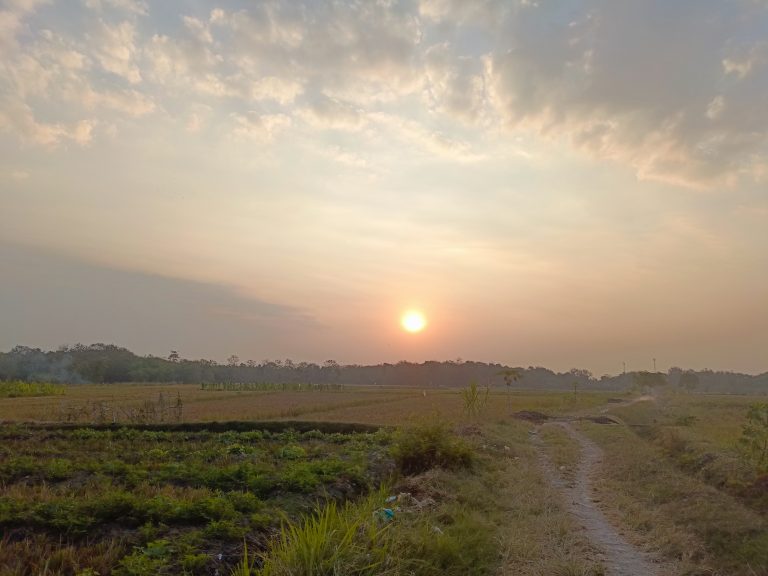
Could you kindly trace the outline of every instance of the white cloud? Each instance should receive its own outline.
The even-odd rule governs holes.
[[[287,105],[293,103],[296,97],[303,93],[303,86],[301,82],[291,79],[286,79],[274,76],[267,76],[269,77],[260,78],[252,82],[250,93],[251,98],[255,100],[273,100],[282,105]]]
[[[185,26],[196,40],[205,44],[213,44],[213,38],[208,23],[196,18],[189,16],[183,16],[182,20]]]
[[[482,155],[475,152],[469,143],[451,136],[439,130],[430,129],[415,121],[392,115],[381,113],[373,113],[368,116],[382,128],[389,130],[395,138],[415,146],[420,150],[435,155],[448,158],[458,162],[475,162],[483,159]]]
[[[142,79],[141,71],[135,59],[136,55],[136,47],[135,43],[136,29],[132,22],[124,21],[116,25],[111,25],[101,21],[94,38],[95,43],[94,52],[96,58],[104,70],[123,78],[132,84],[139,84]]]
[[[64,141],[69,140],[83,146],[90,143],[95,122],[91,120],[84,120],[71,124],[41,122],[36,119],[31,108],[19,100],[7,99],[0,101],[0,131],[6,130],[16,133],[25,143],[50,147],[56,147]]]
[[[86,108],[101,107],[108,109],[113,110],[135,117],[140,117],[149,114],[155,110],[155,103],[147,96],[135,90],[115,91],[106,91],[98,92],[87,86],[79,95],[79,97]]]
[[[291,126],[291,118],[282,114],[260,114],[253,112],[246,114],[232,114],[231,116],[234,123],[232,134],[236,137],[241,139],[261,141],[263,142],[272,140],[276,135]]]
[[[430,105],[448,115],[469,120],[478,119],[484,110],[486,103],[484,64],[481,59],[456,56],[446,42],[431,47],[425,52],[426,68],[426,91]]]
[[[741,77],[758,74],[754,64],[723,59],[723,53],[731,50],[731,36],[750,23],[732,6],[709,5],[706,9],[693,8],[692,2],[654,4],[584,0],[580,14],[568,22],[548,4],[515,13],[500,26],[505,39],[492,56],[489,85],[492,101],[510,130],[528,130],[550,138],[565,138],[602,158],[608,157],[635,167],[638,176],[698,187],[734,184],[740,176],[751,173],[752,154],[764,155],[768,124],[768,110],[761,103],[759,84],[721,83],[723,68]],[[754,15],[764,28],[768,23],[768,12],[758,10]],[[761,70],[761,83],[766,81],[765,70]]]
[[[300,110],[298,114],[302,119],[314,127],[322,129],[331,129],[353,131],[361,130],[366,124],[366,119],[363,111],[358,107],[346,102],[320,94],[313,99],[309,106]]]
[[[726,106],[724,97],[720,95],[712,99],[707,106],[706,113],[707,118],[711,120],[715,120],[719,118],[722,114]]]
[[[83,0],[93,11],[82,11],[80,23],[90,29],[82,38],[66,32],[52,20],[27,19],[40,1],[14,0],[0,14],[0,90],[28,105],[33,118],[45,118],[34,141],[62,141],[61,130],[96,114],[103,127],[115,123],[114,114],[140,118],[158,110],[182,110],[177,117],[194,133],[203,123],[190,118],[189,102],[206,103],[219,111],[206,116],[206,123],[239,117],[257,134],[266,128],[252,117],[298,118],[311,129],[359,132],[370,128],[372,115],[379,114],[376,125],[426,151],[467,160],[484,156],[467,143],[484,132],[505,129],[510,142],[520,135],[571,145],[599,159],[609,159],[632,167],[638,176],[701,187],[727,184],[762,173],[768,137],[768,108],[763,104],[768,78],[767,6],[739,0],[728,8],[715,4],[693,7],[694,0],[657,4],[579,0],[566,6],[526,1],[504,2],[500,0],[332,3],[274,1],[247,5],[237,10],[184,4],[173,27],[158,19],[149,3],[133,0]]]

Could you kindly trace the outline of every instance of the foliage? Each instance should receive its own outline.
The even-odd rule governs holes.
[[[392,454],[401,473],[408,475],[421,473],[436,467],[451,469],[466,468],[470,467],[473,461],[473,454],[469,445],[463,440],[454,434],[444,423],[436,422],[421,425],[403,430],[396,435],[392,448]]]
[[[13,381],[0,382],[0,398],[32,397],[64,395],[66,392],[66,387],[59,384],[36,382],[27,382],[15,380]]]
[[[10,545],[4,545],[0,536],[0,565],[25,566],[33,556],[42,559],[36,571],[10,571],[24,576],[75,574],[90,567],[102,574],[124,576],[213,573],[214,564],[221,574],[229,574],[246,533],[250,542],[265,542],[282,515],[296,518],[313,502],[322,502],[331,494],[341,500],[356,497],[378,482],[385,470],[371,467],[387,455],[388,433],[336,433],[256,430],[215,432],[203,429],[174,431],[175,425],[166,430],[144,430],[128,427],[106,428],[43,428],[15,425],[0,427],[0,534],[9,534]],[[222,550],[228,551],[223,561],[212,559]],[[47,559],[54,568],[45,573],[43,567]],[[112,540],[118,528],[120,540]],[[67,551],[63,560],[59,547]],[[107,545],[116,541],[117,550]]]
[[[750,406],[747,413],[745,422],[742,428],[742,434],[739,440],[739,446],[746,459],[757,468],[760,472],[768,472],[768,403],[755,403]]]
[[[231,572],[231,576],[251,576],[253,573],[255,564],[254,560],[249,558],[247,544],[244,540],[243,547],[243,554],[241,560],[236,565]]]
[[[474,379],[467,387],[461,390],[462,399],[464,404],[464,412],[471,418],[477,416],[487,404],[491,387],[486,386],[482,394],[477,383]]]
[[[667,377],[662,373],[656,372],[640,371],[632,373],[633,386],[641,392],[647,393],[664,386],[667,384]]]
[[[340,506],[333,501],[315,511],[312,515],[297,522],[288,522],[283,525],[280,537],[263,559],[263,566],[257,573],[261,576],[315,576],[343,574],[348,575],[378,575],[386,573],[391,545],[390,525],[377,520],[374,512],[383,500],[383,492],[377,492],[357,504],[347,503]]]

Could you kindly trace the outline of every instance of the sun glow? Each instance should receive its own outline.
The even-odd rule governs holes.
[[[404,330],[408,332],[415,333],[422,331],[425,327],[427,322],[425,317],[421,312],[414,310],[409,310],[401,317],[401,324]]]

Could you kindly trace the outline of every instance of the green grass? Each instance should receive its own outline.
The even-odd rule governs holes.
[[[66,386],[58,384],[34,382],[12,381],[0,381],[0,398],[38,397],[47,396],[59,396],[66,394]]]
[[[3,425],[0,434],[0,565],[19,575],[72,574],[85,569],[128,576],[146,574],[206,574],[215,569],[228,571],[236,563],[245,538],[256,552],[285,517],[296,518],[322,501],[356,499],[378,485],[392,468],[388,432],[369,433],[275,432],[256,430],[238,432],[180,431],[154,431],[125,428],[97,430],[91,428],[47,429]],[[228,551],[221,563],[216,558],[221,550]]]
[[[262,576],[313,576],[343,574],[363,576],[367,575],[384,574],[395,569],[395,559],[392,553],[392,525],[377,516],[374,511],[384,502],[383,492],[375,492],[361,501],[339,505],[334,500],[316,509],[313,514],[299,521],[288,521],[283,525],[280,536],[263,557],[263,566],[256,573]]]
[[[468,444],[453,434],[445,423],[438,421],[433,421],[399,431],[396,436],[392,448],[392,453],[400,471],[406,475],[421,473],[435,467],[441,467],[449,469],[467,468],[472,464],[473,454]]]

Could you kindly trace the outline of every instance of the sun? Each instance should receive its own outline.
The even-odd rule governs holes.
[[[411,333],[416,333],[422,331],[425,327],[427,323],[425,316],[420,312],[416,310],[409,310],[401,317],[401,324],[404,330]]]

